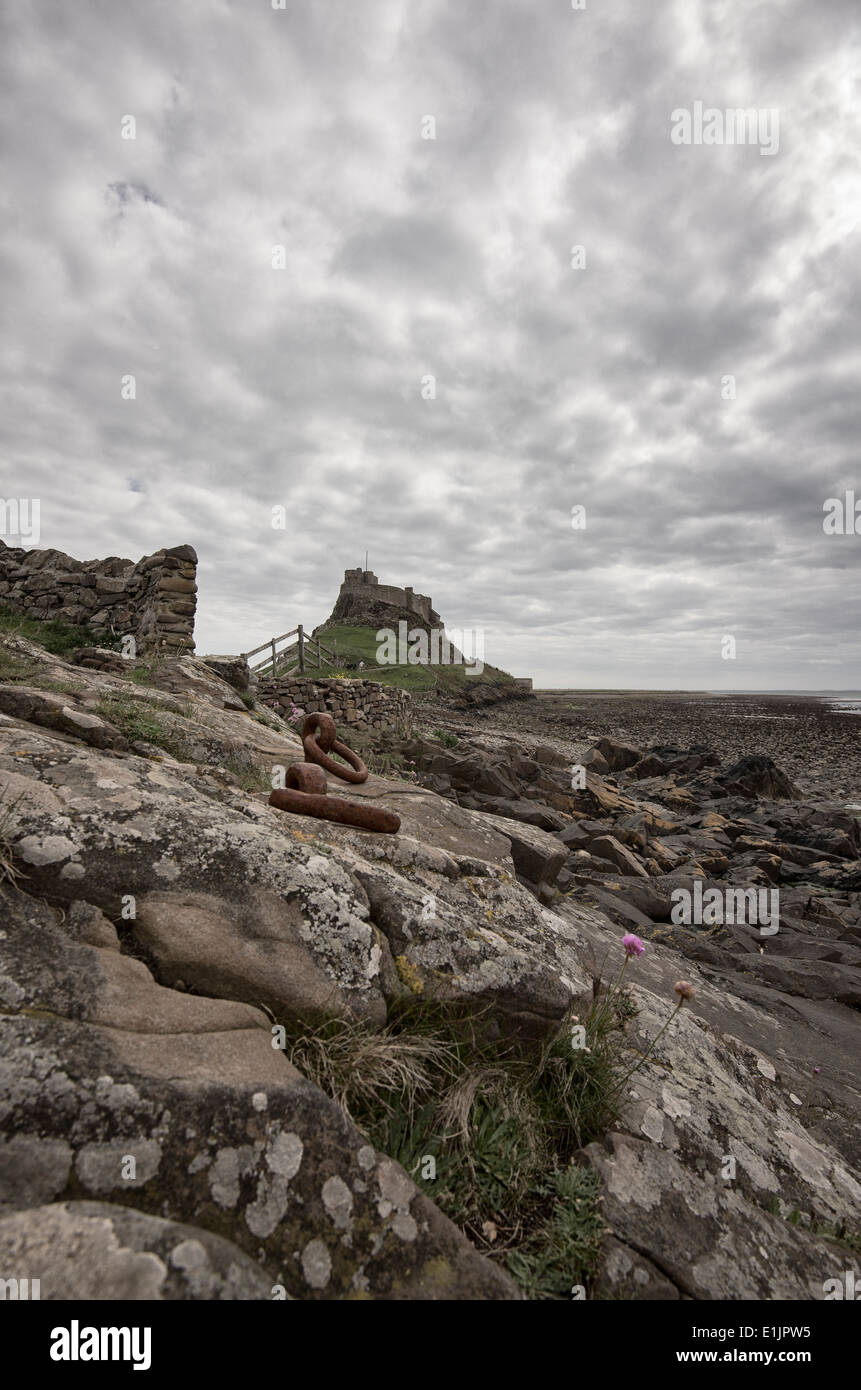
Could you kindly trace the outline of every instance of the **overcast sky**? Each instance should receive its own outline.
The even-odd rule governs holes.
[[[861,535],[824,535],[824,501],[861,487],[859,411],[861,396],[861,4],[856,0],[585,0],[403,0],[195,0],[16,0],[3,22],[3,497],[41,498],[41,544],[87,559],[191,542],[199,552],[197,652],[246,650],[301,621],[310,629],[330,612],[344,569],[368,561],[381,580],[429,593],[448,626],[484,629],[487,660],[546,685],[716,688],[861,687]],[[778,122],[779,144],[675,144],[673,111],[751,108]],[[586,529],[572,529],[574,506],[586,507]],[[723,637],[736,638],[736,659],[722,659]],[[136,399],[121,398],[125,375],[135,376]],[[277,506],[286,508],[287,529],[272,529]]]

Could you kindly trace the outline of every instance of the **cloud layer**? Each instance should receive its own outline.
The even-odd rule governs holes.
[[[2,105],[7,136],[3,254],[3,496],[41,498],[41,542],[86,558],[191,542],[200,554],[197,650],[238,651],[328,614],[344,569],[369,560],[381,580],[429,592],[449,626],[485,628],[487,658],[543,684],[707,688],[861,688],[857,611],[861,535],[825,535],[822,504],[854,487],[858,495],[861,157],[861,12],[855,0],[588,2],[578,11],[565,0],[312,0],[127,4],[85,0],[75,7],[22,3],[7,14]],[[672,111],[694,105],[777,111],[780,148],[672,143]],[[736,660],[721,659],[723,636],[736,637]],[[572,507],[586,507],[586,529],[572,529]],[[122,379],[135,377],[135,399],[123,399]]]

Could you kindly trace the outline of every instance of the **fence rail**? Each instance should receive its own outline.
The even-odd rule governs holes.
[[[258,677],[274,678],[298,673],[303,675],[307,668],[321,669],[325,665],[337,665],[337,638],[333,649],[325,646],[319,638],[308,637],[301,623],[295,628],[277,637],[272,638],[242,655],[247,662],[251,671]],[[249,659],[264,651],[268,654],[254,663]],[[279,644],[295,637],[296,641],[279,650]]]

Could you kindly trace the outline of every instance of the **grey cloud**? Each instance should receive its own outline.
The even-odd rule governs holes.
[[[429,592],[449,625],[485,624],[488,658],[553,684],[861,686],[861,658],[848,597],[858,579],[861,537],[823,535],[822,502],[860,483],[857,447],[859,129],[854,87],[861,19],[855,0],[751,6],[745,0],[648,6],[625,0],[573,12],[563,3],[342,0],[284,10],[228,4],[198,12],[165,0],[129,8],[99,0],[51,11],[25,0],[8,17],[0,112],[17,133],[8,155],[9,216],[0,264],[9,319],[3,393],[4,494],[42,497],[42,542],[87,557],[192,541],[201,555],[198,649],[239,650],[328,613],[344,567],[362,563],[366,546],[379,576]],[[773,159],[746,148],[672,146],[670,111],[699,99],[719,107],[779,107],[782,145]],[[721,662],[719,637],[737,626],[745,660]],[[571,531],[572,505],[588,506],[587,531]],[[119,138],[124,114],[136,115],[137,140]],[[135,374],[137,399],[121,400],[120,378]],[[571,245],[587,247],[586,270],[571,269]],[[422,141],[420,121],[434,115],[438,138]],[[272,507],[286,508],[287,530],[272,529]],[[721,399],[724,375],[736,377],[736,399]],[[421,398],[425,375],[436,376],[436,400]],[[272,268],[274,245],[286,247],[286,268]]]

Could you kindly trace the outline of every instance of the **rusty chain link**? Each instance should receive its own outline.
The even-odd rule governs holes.
[[[268,803],[279,810],[305,815],[385,833],[396,833],[400,826],[400,817],[384,808],[330,796],[327,792],[326,772],[357,785],[367,780],[368,770],[361,758],[337,738],[334,720],[327,713],[312,713],[306,717],[302,730],[302,740],[306,762],[292,764],[287,768],[284,788],[272,790]],[[348,768],[327,756],[332,751],[348,762]]]

